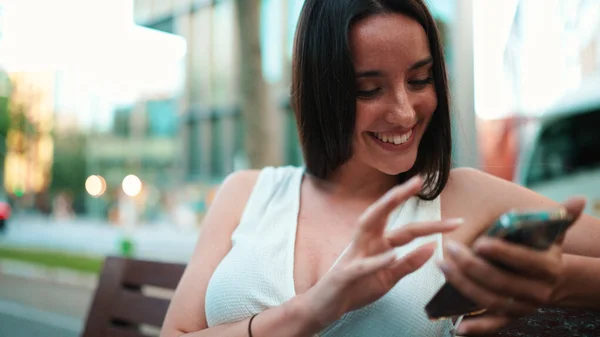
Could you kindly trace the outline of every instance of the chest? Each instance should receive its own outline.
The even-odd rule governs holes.
[[[317,283],[329,270],[352,240],[356,227],[356,220],[366,207],[360,204],[348,205],[320,203],[316,200],[307,200],[299,210],[294,249],[294,284],[296,293],[303,293]]]

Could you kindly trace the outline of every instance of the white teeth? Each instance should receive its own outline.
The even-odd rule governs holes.
[[[393,135],[389,135],[377,133],[374,133],[375,136],[383,142],[392,143],[396,145],[402,144],[408,141],[410,138],[412,134],[412,130],[410,130],[404,134],[398,135],[399,134]]]

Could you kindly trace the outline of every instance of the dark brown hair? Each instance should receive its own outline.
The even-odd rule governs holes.
[[[438,104],[428,127],[421,140],[416,161],[410,170],[399,175],[399,183],[419,173],[425,177],[424,190],[419,197],[430,201],[440,194],[448,179],[451,163],[451,128],[446,67],[438,31],[433,18],[422,0],[306,0],[301,13],[295,37],[292,76],[291,102],[295,113],[307,171],[318,178],[326,179],[352,156],[352,141],[356,116],[356,91],[355,74],[349,40],[349,32],[354,22],[372,15],[391,13],[401,13],[414,19],[422,25],[427,35],[433,60],[433,74]]]

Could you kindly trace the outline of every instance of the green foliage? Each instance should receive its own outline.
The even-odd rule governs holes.
[[[0,97],[0,137],[6,137],[8,131],[10,127],[11,121],[9,107],[9,103],[10,101],[8,97]]]
[[[0,246],[0,259],[7,259],[14,260],[36,264],[48,267],[63,268],[89,273],[99,274],[102,267],[104,258],[100,257],[81,255],[56,251],[37,249],[22,248],[4,247]]]
[[[11,108],[13,109],[12,113],[12,117],[9,126],[12,129],[16,130],[20,130],[28,137],[35,137],[38,133],[37,127],[29,119],[26,114],[26,107],[22,105],[15,105]]]
[[[55,136],[55,146],[50,189],[52,193],[57,193],[63,191],[70,191],[74,198],[82,198],[85,194],[85,181],[87,177],[86,156],[85,152],[86,146],[86,139],[84,135],[75,135],[59,136]]]

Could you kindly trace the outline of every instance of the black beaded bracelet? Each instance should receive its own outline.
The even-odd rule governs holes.
[[[254,314],[250,319],[249,321],[248,328],[248,333],[249,337],[253,337],[251,329],[252,322],[254,319],[258,314]]]

